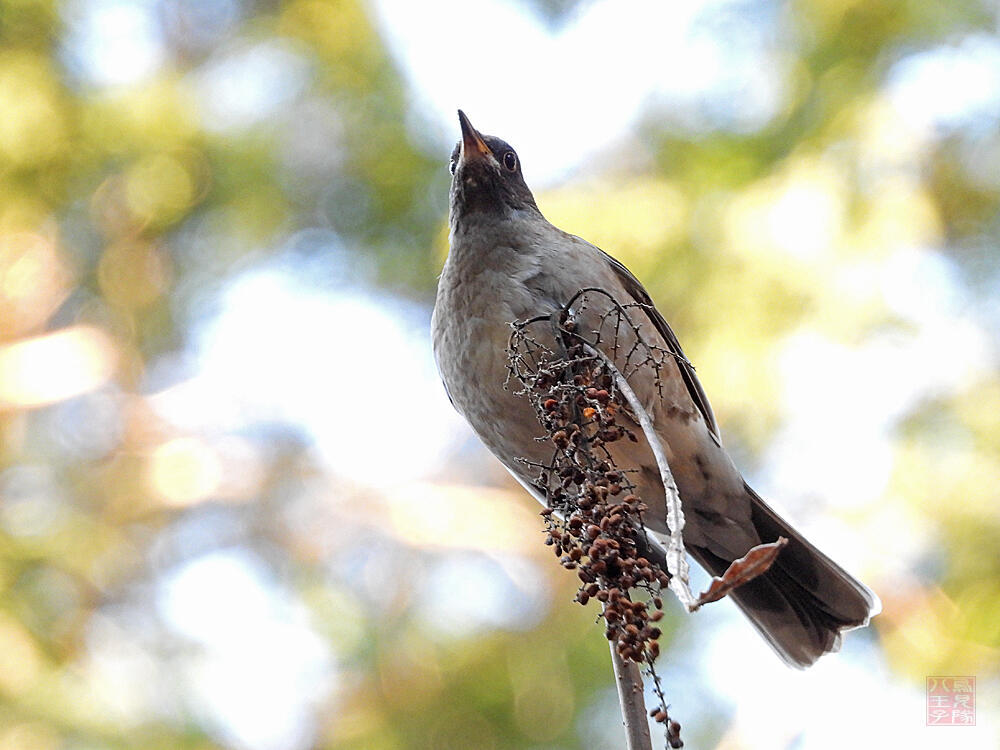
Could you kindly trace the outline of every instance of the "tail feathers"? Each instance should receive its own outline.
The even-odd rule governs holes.
[[[782,536],[790,540],[768,572],[734,590],[730,596],[774,650],[790,665],[800,668],[811,666],[821,655],[840,649],[842,631],[867,625],[870,619],[880,611],[881,606],[875,594],[817,549],[771,509],[747,486],[752,504],[752,520],[762,542],[771,542]],[[689,551],[712,575],[722,575],[730,563],[702,548],[694,548]]]

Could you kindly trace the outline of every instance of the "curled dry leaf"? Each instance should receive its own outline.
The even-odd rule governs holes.
[[[779,537],[777,541],[755,546],[744,556],[732,562],[722,577],[713,577],[708,589],[699,596],[694,606],[690,608],[692,612],[707,603],[716,601],[724,597],[735,588],[751,580],[767,571],[771,566],[782,549],[789,541],[784,537]]]

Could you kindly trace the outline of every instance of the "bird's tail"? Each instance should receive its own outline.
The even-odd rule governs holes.
[[[841,632],[866,625],[882,608],[875,594],[817,549],[766,504],[752,489],[746,486],[752,505],[752,521],[762,542],[773,542],[780,536],[789,540],[767,572],[734,590],[729,596],[735,602],[765,639],[786,663],[799,668],[808,667],[824,654],[840,649]],[[689,549],[694,558],[713,575],[721,576],[731,561],[725,560],[702,548]]]

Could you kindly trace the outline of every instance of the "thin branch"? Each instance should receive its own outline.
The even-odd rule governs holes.
[[[651,739],[644,701],[642,677],[638,665],[634,662],[623,658],[619,653],[615,641],[609,641],[613,667],[622,714],[627,750],[652,750]]]

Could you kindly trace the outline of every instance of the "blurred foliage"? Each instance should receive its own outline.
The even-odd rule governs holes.
[[[509,539],[530,538],[518,553],[536,565],[553,600],[522,623],[459,636],[427,626],[416,597],[427,571],[485,551],[502,562],[507,555],[473,530],[458,540],[416,543],[404,526],[381,528],[392,503],[326,474],[294,427],[271,425],[235,434],[190,434],[162,417],[154,402],[183,378],[157,375],[191,343],[194,324],[212,309],[225,282],[311,228],[328,230],[371,275],[359,281],[429,306],[442,252],[449,144],[435,142],[361,0],[220,1],[148,0],[164,52],[152,74],[117,86],[89,78],[75,50],[88,1],[0,0],[0,749],[81,748],[208,748],[238,746],[204,709],[197,669],[199,645],[173,625],[161,602],[164,575],[217,550],[242,549],[306,606],[308,621],[336,656],[336,683],[313,712],[317,748],[597,748],[588,716],[611,717],[606,648],[591,612],[569,605],[573,585],[530,539],[538,520],[523,506]],[[958,269],[963,316],[992,331],[999,321],[986,318],[1000,273],[1000,133],[995,124],[916,133],[886,101],[887,79],[900,59],[972,38],[996,37],[996,6],[979,2],[803,0],[775,6],[781,104],[764,125],[750,128],[709,113],[692,128],[667,105],[652,106],[621,164],[542,193],[538,200],[549,219],[615,253],[643,279],[685,342],[742,465],[754,467],[785,420],[775,368],[787,337],[810,330],[848,348],[911,333],[917,324],[884,300],[878,272],[901,249],[938,251]],[[886,610],[876,623],[893,670],[917,683],[930,673],[997,675],[1000,656],[1000,374],[995,369],[921,399],[896,421],[892,477],[877,508],[842,510],[858,528],[878,528],[865,543],[888,546],[863,574],[883,596]],[[278,71],[269,106],[246,106],[230,90],[247,71]],[[821,207],[807,241],[783,229],[804,194]],[[913,532],[904,545],[915,562],[896,570],[884,529],[897,523]],[[582,5],[561,0],[527,4],[557,26]],[[935,368],[940,354],[930,345],[913,367]],[[295,250],[321,265],[323,248],[306,244]],[[472,503],[476,489],[455,496]]]

